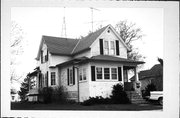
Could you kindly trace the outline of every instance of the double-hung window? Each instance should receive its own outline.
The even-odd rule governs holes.
[[[56,77],[55,72],[51,72],[51,85],[55,85],[56,84],[55,79]]]
[[[115,43],[116,42],[112,41],[110,43],[110,53],[111,55],[115,55]]]
[[[82,69],[80,67],[79,72],[80,79],[79,77],[80,81],[84,80],[83,79]]]
[[[72,85],[73,85],[73,71],[74,70],[70,69],[69,74],[69,84]]]
[[[86,68],[83,68],[83,80],[86,80],[87,79],[86,74]]]
[[[104,53],[105,55],[109,55],[109,42],[108,41],[104,41]]]
[[[79,80],[82,81],[87,80],[86,68],[80,68],[79,71]]]
[[[109,80],[110,78],[110,69],[108,68],[104,68],[104,78],[105,80]]]
[[[111,76],[112,80],[117,80],[117,68],[111,68]]]
[[[102,67],[97,67],[96,70],[97,79],[102,79],[103,75],[102,77]]]

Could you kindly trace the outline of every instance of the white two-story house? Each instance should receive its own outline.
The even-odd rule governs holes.
[[[30,96],[29,100],[35,99],[38,100],[37,96],[31,96],[34,93],[38,94],[37,89],[45,87],[56,87],[60,86],[64,87],[64,89],[68,94],[68,99],[73,99],[77,101],[81,102],[91,97],[99,96],[106,97],[111,96],[112,86],[118,83],[124,83],[128,82],[128,75],[127,70],[134,69],[135,75],[135,81],[138,81],[137,70],[136,68],[138,64],[143,64],[144,62],[129,60],[127,58],[127,52],[130,51],[129,47],[125,43],[119,36],[115,30],[111,25],[108,25],[90,34],[82,39],[75,39],[63,38],[47,36],[43,36],[39,48],[37,58],[39,71],[38,71],[36,79],[36,87],[29,92]],[[135,91],[137,89],[135,85]]]

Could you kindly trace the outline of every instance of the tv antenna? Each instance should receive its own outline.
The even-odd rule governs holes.
[[[93,15],[93,10],[99,11],[101,10],[91,7],[90,6],[91,12],[91,18],[92,30],[93,33],[93,26],[94,22]]]
[[[64,11],[63,22],[62,27],[61,36],[67,38],[66,31],[66,25],[65,12],[65,8],[64,6]]]

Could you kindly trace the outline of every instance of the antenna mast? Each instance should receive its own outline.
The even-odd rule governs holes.
[[[92,29],[92,33],[93,31],[93,26],[94,22],[93,17],[93,10],[95,10],[99,11],[101,10],[91,7],[90,6],[91,12],[91,17]]]
[[[64,13],[63,20],[62,29],[61,36],[67,38],[66,31],[66,27],[65,14],[65,6],[64,8]]]

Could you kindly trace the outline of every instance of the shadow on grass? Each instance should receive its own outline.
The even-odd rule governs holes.
[[[154,104],[106,104],[85,106],[81,105],[77,103],[73,104],[68,104],[52,103],[48,104],[38,103],[29,103],[31,102],[22,103],[18,102],[20,103],[11,103],[11,110],[100,110],[105,111],[103,110],[114,111],[134,111],[151,110],[162,110],[162,106]]]

